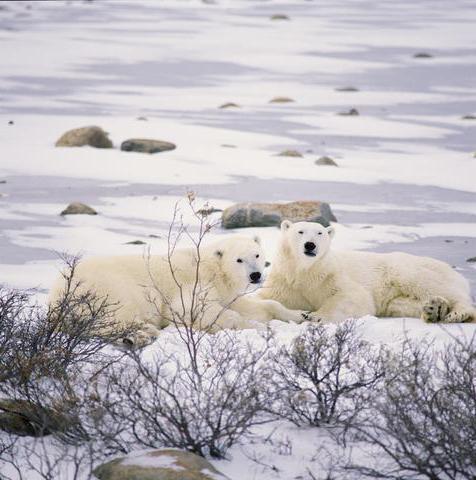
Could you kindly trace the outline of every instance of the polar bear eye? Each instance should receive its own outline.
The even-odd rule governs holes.
[[[300,234],[301,234],[305,233],[302,231],[297,232]]]
[[[238,258],[237,261],[238,263],[242,263],[244,261],[242,259]]]

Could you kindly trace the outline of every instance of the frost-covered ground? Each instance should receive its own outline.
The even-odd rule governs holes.
[[[58,270],[57,251],[86,254],[143,252],[144,246],[124,244],[139,239],[149,243],[153,253],[162,251],[173,205],[190,189],[219,208],[238,201],[328,200],[339,221],[336,241],[339,247],[385,251],[400,250],[447,260],[469,279],[475,293],[476,265],[465,260],[476,255],[476,135],[476,120],[463,120],[462,116],[476,113],[476,11],[473,0],[418,1],[279,1],[117,1],[98,2],[0,2],[0,139],[2,147],[0,158],[0,185],[0,282],[20,287],[38,287],[44,295]],[[66,129],[95,124],[109,131],[115,150],[54,148],[54,143]],[[376,341],[387,341],[406,327],[417,336],[442,331],[415,320],[367,320],[363,324]],[[178,149],[152,156],[118,151],[121,141],[131,137],[149,137],[175,142]],[[232,461],[218,465],[233,478],[276,478],[276,472],[263,472],[236,447],[231,452]],[[99,216],[59,217],[59,212],[71,201],[87,202],[99,211]],[[298,466],[309,442],[306,435],[292,433],[286,430],[296,443],[293,458]],[[272,258],[278,230],[256,228]],[[313,161],[324,154],[336,158],[339,168],[316,166]],[[302,159],[275,156],[283,149],[297,149],[305,153]],[[283,479],[300,475],[288,461],[280,474]],[[269,100],[279,95],[293,98],[293,103],[269,104]],[[252,446],[279,461],[269,445]],[[287,14],[290,20],[270,21],[272,14]],[[218,109],[225,102],[236,102],[242,108]],[[336,115],[356,107],[360,116]],[[432,58],[413,58],[420,52],[432,54]],[[357,92],[336,91],[352,85]]]

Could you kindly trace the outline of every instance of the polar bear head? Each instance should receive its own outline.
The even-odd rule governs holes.
[[[282,245],[286,253],[290,254],[296,262],[304,267],[308,267],[326,255],[330,248],[331,241],[335,232],[333,227],[325,227],[318,223],[308,222],[301,222],[293,223],[285,219],[281,224],[282,240]]]
[[[243,291],[247,288],[249,284],[258,285],[263,281],[263,272],[266,265],[265,257],[259,237],[250,238],[243,236],[234,236],[222,240],[216,244],[216,248],[214,252],[219,261],[219,268],[226,279],[238,290]]]

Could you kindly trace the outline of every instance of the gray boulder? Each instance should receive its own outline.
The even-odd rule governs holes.
[[[222,474],[209,462],[205,459],[195,454],[183,451],[170,449],[163,449],[137,454],[132,453],[124,457],[113,460],[96,468],[93,473],[99,480],[227,480],[227,477]]]
[[[245,203],[233,205],[224,210],[222,214],[222,228],[231,229],[249,227],[256,227],[279,226],[283,220],[287,219],[293,222],[304,221],[320,223],[325,226],[329,226],[331,221],[337,221],[328,203],[316,201],[298,201],[284,204],[274,203]]]
[[[150,139],[130,139],[123,142],[120,147],[122,151],[131,151],[136,152],[147,153],[151,154],[165,151],[174,150],[176,147],[176,145],[170,142],[163,141]]]
[[[112,148],[113,145],[106,132],[101,128],[97,126],[88,126],[71,130],[70,130],[63,134],[55,144],[58,147],[79,147],[87,145],[98,148]]]
[[[325,166],[336,166],[337,168],[338,164],[330,157],[326,156],[322,156],[314,162],[316,165]]]
[[[70,204],[59,214],[62,215],[87,214],[88,215],[97,215],[97,213],[94,209],[87,205],[79,202],[75,202]]]
[[[303,157],[302,153],[296,150],[284,150],[278,154],[278,156],[293,157]]]
[[[279,97],[275,97],[270,100],[269,103],[290,103],[295,101],[291,98],[282,96],[277,96]]]

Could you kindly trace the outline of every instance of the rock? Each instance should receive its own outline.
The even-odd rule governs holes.
[[[70,130],[63,134],[56,143],[56,147],[78,147],[87,145],[98,148],[113,148],[113,143],[109,140],[108,135],[103,129],[97,126],[88,126],[71,130]]]
[[[225,103],[219,106],[218,108],[222,109],[233,108],[241,108],[241,106],[237,104],[232,102],[227,102],[229,103]]]
[[[141,240],[133,240],[135,241],[130,241],[125,243],[125,245],[144,245],[147,243]]]
[[[358,92],[359,90],[358,88],[350,86],[346,87],[339,87],[335,89],[336,91],[341,92]]]
[[[228,148],[237,148],[236,145],[230,144],[221,144],[221,147]]]
[[[466,262],[472,263],[476,262],[476,257],[471,257],[467,259]]]
[[[8,121],[8,125],[14,125],[14,121],[13,120],[9,120],[11,121]]]
[[[474,115],[466,115],[461,118],[464,120],[476,120],[476,116]]]
[[[318,159],[315,162],[316,165],[327,166],[336,166],[337,168],[338,164],[330,157],[326,156],[323,156]]]
[[[164,141],[149,139],[130,139],[123,142],[120,147],[122,151],[129,151],[147,153],[151,154],[165,151],[174,150],[176,147],[176,145],[172,143]]]
[[[155,234],[149,234],[148,237],[151,238],[158,239],[163,238],[159,235]]]
[[[5,184],[8,182],[5,180],[0,180],[0,184]]]
[[[288,97],[277,96],[279,97],[275,97],[270,100],[269,103],[289,103],[294,102],[294,100]]]
[[[148,118],[143,116],[141,116],[136,118],[138,119],[136,120],[141,121],[148,121]]]
[[[97,213],[94,209],[87,205],[79,202],[76,202],[69,204],[66,209],[62,211],[60,215],[71,215],[78,214],[97,215]]]
[[[287,219],[294,222],[301,221],[307,221],[320,223],[325,226],[329,225],[331,221],[337,221],[328,204],[323,202],[315,201],[298,201],[284,204],[274,203],[248,203],[236,204],[224,210],[222,214],[222,227],[228,229],[252,227],[279,226],[284,219]]]
[[[168,449],[162,449],[143,453],[132,453],[124,457],[113,460],[97,467],[92,473],[100,480],[225,480],[228,478],[221,473],[207,460],[193,453],[178,450]]]
[[[415,58],[417,58],[424,59],[433,58],[433,55],[430,54],[425,52],[418,52],[420,53],[416,53],[412,56]]]
[[[339,112],[338,115],[345,116],[357,116],[359,115],[359,111],[357,109],[353,108],[351,108],[351,109],[347,111]]]
[[[278,154],[278,156],[293,157],[303,157],[303,156],[299,151],[295,150],[284,150]]]
[[[270,20],[290,20],[289,16],[288,16],[284,14],[275,14],[270,17]]]
[[[26,400],[0,399],[0,429],[9,433],[21,436],[28,436],[39,437],[51,434],[53,432],[64,432],[75,425],[74,420],[63,413],[59,413],[52,409],[40,406]]]

